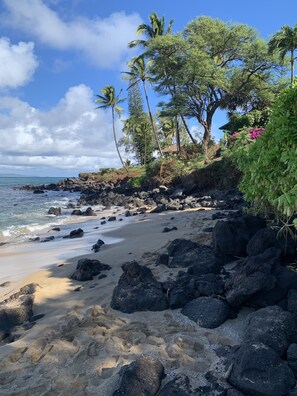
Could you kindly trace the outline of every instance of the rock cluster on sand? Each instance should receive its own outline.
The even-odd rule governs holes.
[[[186,379],[175,378],[162,389],[160,394],[190,394],[251,395],[256,396],[287,395],[296,386],[297,360],[297,274],[288,270],[285,265],[289,257],[296,259],[296,246],[293,241],[289,242],[290,249],[286,251],[284,241],[277,238],[274,231],[266,227],[264,220],[253,216],[237,216],[218,221],[213,229],[213,248],[199,244],[190,240],[176,239],[168,247],[167,252],[160,255],[155,265],[181,269],[175,279],[160,284],[153,276],[149,269],[136,263],[127,263],[123,265],[124,273],[114,291],[111,306],[112,308],[129,313],[137,311],[160,310],[181,308],[181,313],[202,327],[210,329],[218,327],[228,319],[235,318],[242,307],[249,307],[255,310],[246,317],[242,344],[232,348],[222,356],[228,375],[220,377],[210,374],[205,377],[209,384],[193,391]],[[180,381],[188,393],[177,386]]]
[[[118,286],[114,289],[111,303],[111,307],[126,313],[130,313],[138,311],[160,311],[168,308],[168,303],[162,289],[162,285],[155,278],[149,268],[142,266],[135,262],[124,263],[122,267],[124,273],[119,280]]]
[[[71,279],[81,281],[85,281],[92,280],[94,276],[101,274],[102,271],[110,270],[111,268],[109,265],[101,263],[99,260],[94,260],[86,258],[83,258],[78,261],[76,269],[70,276]]]

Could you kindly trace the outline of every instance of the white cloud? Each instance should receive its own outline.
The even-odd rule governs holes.
[[[55,49],[64,50],[77,50],[83,53],[86,58],[97,66],[111,68],[118,64],[125,56],[128,50],[127,43],[135,38],[135,33],[138,26],[142,21],[138,14],[127,15],[123,12],[117,12],[104,19],[97,18],[91,19],[80,17],[71,20],[65,21],[54,11],[45,5],[42,0],[3,0],[8,12],[7,23],[15,28],[20,29],[45,44]]]
[[[26,84],[32,77],[38,65],[36,57],[34,54],[34,45],[31,41],[27,43],[23,42],[19,42],[16,46],[11,44],[8,38],[2,37],[0,40],[0,88],[14,88]]]
[[[91,89],[85,85],[81,84],[70,88],[66,93],[63,99],[53,108],[46,112],[35,109],[28,104],[15,97],[0,97],[0,139],[1,143],[0,160],[0,169],[32,169],[38,170],[47,169],[47,174],[59,170],[62,175],[64,170],[72,170],[75,176],[81,171],[95,171],[103,167],[116,167],[120,165],[115,148],[112,131],[111,112],[95,109],[94,95]],[[116,127],[118,140],[121,136],[121,122],[117,120]]]

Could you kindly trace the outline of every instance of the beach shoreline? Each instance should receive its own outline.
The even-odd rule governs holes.
[[[202,231],[214,225],[212,215],[215,210],[199,210],[141,214],[134,217],[130,224],[121,223],[123,227],[110,230],[104,234],[106,238],[114,238],[115,243],[106,244],[96,253],[90,252],[70,257],[47,268],[40,269],[23,278],[14,285],[14,290],[6,298],[20,287],[33,282],[37,287],[34,298],[34,315],[44,315],[29,331],[19,331],[22,336],[14,342],[0,347],[0,385],[5,372],[7,376],[2,387],[2,394],[27,395],[50,395],[49,388],[60,389],[57,394],[65,394],[70,393],[84,395],[112,395],[120,367],[124,364],[129,363],[140,353],[147,353],[164,359],[167,354],[167,366],[168,378],[184,371],[198,383],[206,370],[213,366],[218,359],[213,350],[214,345],[236,343],[240,334],[236,335],[227,321],[219,331],[201,328],[187,318],[180,314],[180,310],[155,312],[136,312],[132,314],[125,314],[110,308],[112,293],[122,273],[122,263],[133,261],[150,268],[158,281],[163,282],[174,277],[180,269],[155,265],[158,255],[165,252],[168,244],[177,238],[183,238],[210,245],[211,241],[211,233]],[[111,270],[105,272],[106,277],[84,282],[80,282],[70,279],[78,260],[84,257],[95,259],[111,266]],[[74,365],[73,360],[79,350],[90,348],[91,339],[102,342],[101,353],[97,356],[93,365],[82,384],[71,374],[81,358]],[[194,362],[195,342],[199,344],[204,352],[199,360]],[[101,317],[104,333],[92,322],[92,315]],[[57,385],[54,370],[67,377],[62,384]],[[64,333],[73,331],[76,341],[69,341]],[[186,344],[169,352],[174,344],[180,342],[178,336]],[[31,376],[30,383],[24,381],[24,374],[20,375],[19,370]],[[40,370],[47,373],[47,379],[37,376]],[[91,382],[94,375],[98,377],[97,387]],[[176,227],[170,232],[163,232],[165,227]],[[40,393],[40,384],[48,390]],[[73,322],[85,323],[73,327]],[[241,319],[239,318],[237,328],[241,328]],[[176,329],[172,332],[172,320]],[[48,350],[48,345],[52,345],[52,349]],[[148,327],[144,332],[143,326]],[[127,330],[121,331],[122,327]],[[166,345],[167,351],[163,350]]]
[[[104,238],[107,244],[118,242],[118,238],[108,237],[104,235],[114,229],[120,228],[132,222],[134,218],[126,218],[124,215],[124,208],[114,207],[105,210],[100,207],[94,207],[94,212],[97,216],[70,216],[61,224],[59,224],[59,216],[55,217],[57,221],[52,224],[37,231],[28,234],[26,240],[22,240],[15,239],[5,243],[0,248],[0,285],[9,282],[9,287],[15,289],[15,285],[23,279],[28,277],[35,272],[53,266],[62,264],[68,259],[85,254],[93,253],[91,249],[98,239]],[[84,232],[82,237],[70,239],[69,236],[70,232],[81,228]],[[0,299],[7,294],[6,288],[0,286]],[[116,217],[115,221],[107,221],[111,217]],[[101,223],[103,220],[107,222],[103,226]],[[54,239],[45,242],[49,237]],[[55,227],[59,227],[59,231],[55,231]]]

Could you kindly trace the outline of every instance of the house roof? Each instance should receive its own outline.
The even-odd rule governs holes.
[[[165,153],[177,153],[178,151],[177,145],[176,144],[168,146],[162,150],[164,154]]]

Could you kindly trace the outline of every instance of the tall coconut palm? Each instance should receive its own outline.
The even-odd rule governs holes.
[[[294,64],[297,57],[295,55],[295,51],[297,48],[297,24],[292,28],[287,25],[283,26],[280,31],[277,32],[273,35],[268,44],[268,50],[270,54],[277,52],[281,61],[283,62],[287,53],[290,52],[290,57],[291,79],[291,84],[293,84],[294,78]]]
[[[140,35],[143,34],[146,38],[146,40],[133,40],[128,44],[129,48],[138,47],[147,48],[150,40],[154,38],[159,36],[163,36],[170,33],[172,29],[173,21],[175,20],[171,19],[166,30],[165,27],[165,20],[164,16],[160,19],[154,11],[149,17],[150,24],[143,24],[139,25],[136,31],[136,35]]]
[[[123,78],[130,81],[128,89],[129,89],[138,82],[141,81],[142,83],[146,101],[149,115],[152,128],[155,138],[157,146],[161,156],[163,156],[162,150],[160,144],[152,115],[146,87],[146,81],[150,81],[151,79],[149,75],[148,68],[143,56],[139,57],[134,57],[131,61],[127,62],[128,67],[130,68],[130,72],[124,72],[127,76]]]
[[[111,108],[112,113],[112,117],[113,135],[116,148],[118,155],[123,167],[124,167],[128,173],[128,169],[125,165],[119,150],[118,143],[116,138],[115,127],[115,113],[117,114],[120,119],[121,111],[122,113],[123,109],[117,105],[125,100],[126,99],[120,99],[121,90],[118,95],[116,95],[114,86],[109,85],[111,86],[105,86],[99,91],[103,94],[101,95],[97,95],[95,96],[99,99],[96,99],[96,103],[100,103],[101,105],[97,107],[97,109],[99,108],[104,109]]]

